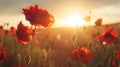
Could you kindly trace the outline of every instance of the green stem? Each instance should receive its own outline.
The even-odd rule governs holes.
[[[35,25],[35,29],[34,34],[35,34],[37,28],[36,27]]]
[[[31,25],[30,32],[31,35],[32,31],[33,25]]]

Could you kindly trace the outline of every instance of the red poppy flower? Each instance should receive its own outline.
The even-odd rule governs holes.
[[[98,40],[106,43],[107,44],[114,43],[115,41],[118,37],[118,33],[113,29],[108,29],[108,28],[104,30],[101,35],[98,39]]]
[[[110,67],[117,67],[115,62],[114,59],[111,59],[110,62]]]
[[[30,33],[30,29],[22,24],[22,23],[21,21],[18,25],[16,33],[18,41],[22,44],[25,45],[29,42],[30,38],[29,37]]]
[[[5,30],[5,35],[9,35],[9,30]]]
[[[79,59],[82,63],[86,64],[90,63],[90,62],[92,59],[92,55],[90,50],[85,47],[81,47],[81,48],[73,50],[72,53],[73,58],[77,61],[79,61]]]
[[[3,30],[3,26],[0,26],[0,30]]]
[[[0,62],[4,61],[5,59],[5,54],[2,52],[0,52]]]
[[[7,56],[5,58],[6,61],[8,61],[12,58],[13,54],[11,53],[9,54],[7,54]]]
[[[95,21],[96,26],[101,26],[102,22],[102,18],[100,18]]]
[[[74,60],[78,61],[79,60],[77,55],[78,53],[78,49],[73,49],[75,50],[71,50],[73,51],[71,52]]]
[[[92,55],[90,50],[89,49],[85,47],[81,47],[79,50],[80,61],[84,63],[84,64],[88,64],[92,59]]]
[[[16,31],[14,27],[11,27],[10,29],[10,33],[11,35],[15,35],[16,33]]]
[[[31,25],[40,26],[48,27],[49,25],[53,24],[55,19],[54,18],[51,14],[48,13],[48,11],[42,8],[39,8],[38,5],[33,5],[35,6],[31,6],[23,9],[23,13],[25,14],[26,20],[28,20],[29,21]]]
[[[5,48],[1,47],[0,50],[0,62],[4,61],[5,59],[6,61],[6,56],[5,55],[7,52]]]
[[[120,50],[118,50],[115,56],[115,59],[119,61],[120,61]]]
[[[0,43],[0,62],[7,61],[9,61],[11,59],[12,55],[13,54],[8,54],[6,49],[4,48],[3,47]]]

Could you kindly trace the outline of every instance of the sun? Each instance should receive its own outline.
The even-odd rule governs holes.
[[[80,26],[84,26],[85,24],[84,20],[82,19],[81,18],[79,14],[74,14],[72,15],[71,15],[67,17],[66,17],[65,21],[66,19],[66,25],[72,27]]]

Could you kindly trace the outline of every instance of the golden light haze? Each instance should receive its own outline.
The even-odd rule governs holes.
[[[1,9],[0,15],[1,13],[0,18],[0,24],[3,25],[3,24],[8,22],[9,24],[10,22],[10,26],[14,26],[17,27],[17,24],[22,20],[25,25],[30,25],[28,21],[26,21],[23,13],[22,12],[22,8],[24,8],[31,5],[37,4],[41,7],[47,9],[55,18],[55,22],[53,26],[53,27],[57,27],[72,26],[72,27],[85,25],[87,26],[88,25],[94,25],[94,21],[95,23],[96,19],[101,18],[103,19],[103,24],[114,23],[118,22],[120,21],[119,17],[120,19],[120,9],[119,11],[120,5],[120,1],[118,0],[108,0],[110,1],[106,0],[58,0],[60,1],[56,0],[28,0],[30,1],[24,0],[19,1],[17,0],[4,0],[0,1],[0,11]],[[84,22],[83,18],[88,15],[89,15],[90,10],[91,11],[91,15],[92,21],[90,23],[86,22]]]

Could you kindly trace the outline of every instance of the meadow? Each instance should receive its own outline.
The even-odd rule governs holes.
[[[14,29],[14,33],[15,34],[11,33],[9,29],[7,31],[3,29],[1,29],[1,34],[2,32],[1,39],[1,46],[6,50],[5,52],[5,56],[7,56],[7,60],[4,60],[4,56],[3,58],[0,53],[0,67],[112,67],[110,61],[111,59],[116,53],[120,48],[120,38],[117,39],[117,45],[113,44],[101,44],[97,39],[97,37],[101,35],[102,30],[104,30],[106,26],[107,25],[104,25],[100,26],[95,26],[77,27],[74,28],[70,27],[53,28],[49,29],[41,29],[37,28],[34,38],[26,45],[22,45],[17,41],[15,31]],[[74,49],[81,47],[82,46],[84,46],[91,50],[92,55],[92,59],[90,63],[89,64],[85,64],[81,62],[75,61],[71,54],[71,51]],[[120,36],[120,31],[119,33],[120,28],[120,24],[118,23],[116,24],[111,24],[110,26],[115,29]],[[120,66],[119,60],[117,63],[118,66]]]

